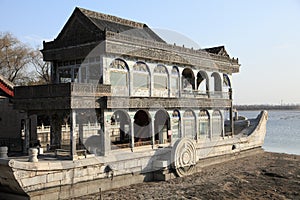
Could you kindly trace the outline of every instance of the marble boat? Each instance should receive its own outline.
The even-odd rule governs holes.
[[[234,115],[232,74],[239,72],[240,65],[238,59],[230,57],[224,46],[201,49],[188,48],[167,43],[145,24],[80,8],[76,8],[57,38],[49,42],[44,42],[42,51],[44,60],[51,63],[51,84],[43,85],[14,87],[14,95],[12,101],[14,108],[25,115],[22,124],[23,149],[27,156],[5,158],[3,151],[0,161],[0,190],[2,198],[53,199],[64,199],[73,198],[135,183],[154,180],[166,180],[179,176],[187,176],[201,170],[201,167],[258,152],[263,143],[266,131],[267,111],[261,112],[256,119],[239,121]]]

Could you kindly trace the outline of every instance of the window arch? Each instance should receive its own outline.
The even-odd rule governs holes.
[[[197,74],[197,90],[201,93],[206,94],[209,90],[209,80],[206,72],[204,71],[199,71]]]
[[[134,118],[134,146],[150,145],[152,143],[151,124],[151,117],[149,113],[147,111],[143,110],[139,110],[135,113]]]
[[[167,97],[168,95],[168,73],[166,67],[163,65],[157,65],[154,69],[153,77],[154,83],[154,96],[158,96],[162,97],[163,96]]]
[[[196,120],[194,112],[191,110],[186,110],[183,115],[183,128],[184,136],[191,139],[196,139],[196,133],[195,129],[196,125],[195,120]]]
[[[171,92],[171,96],[174,97],[179,97],[179,72],[178,67],[174,66],[172,68],[171,75],[170,86]]]
[[[201,139],[210,137],[210,128],[209,117],[210,119],[209,114],[207,110],[201,110],[199,113],[199,138]]]
[[[222,85],[221,78],[219,74],[220,73],[215,72],[213,73],[212,73],[211,77],[213,77],[214,89],[214,91],[221,92],[222,90]]]
[[[191,92],[194,90],[195,90],[195,77],[193,72],[192,69],[188,68],[185,68],[182,73],[182,90],[186,91]]]
[[[150,96],[150,72],[148,67],[145,63],[141,62],[137,62],[133,67],[133,95],[138,96]]]
[[[130,147],[131,135],[131,121],[130,117],[126,111],[122,110],[118,110],[114,112],[111,118],[111,134],[110,132],[111,140],[112,144],[113,144],[111,148],[113,149],[122,148],[128,148]]]
[[[174,111],[173,109],[172,118],[172,123],[171,121],[172,127],[172,141],[176,141],[175,140],[180,138],[182,137],[181,132],[180,124],[181,118],[180,111],[176,109]]]
[[[168,134],[169,129],[170,131],[170,117],[167,111],[165,110],[158,110],[155,115],[154,120],[155,139],[155,142],[158,143],[163,144],[169,142],[170,142],[171,137]]]
[[[212,135],[213,139],[215,137],[221,137],[222,135],[222,116],[220,111],[219,110],[215,110],[214,112],[213,110],[212,117]]]
[[[113,95],[124,96],[129,96],[129,70],[127,65],[126,62],[120,59],[115,59],[110,65],[110,80],[112,92]]]
[[[223,87],[224,91],[228,92],[231,87],[231,82],[229,76],[227,74],[223,74]]]

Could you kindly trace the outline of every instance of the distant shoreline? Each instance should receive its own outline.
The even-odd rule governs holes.
[[[300,110],[300,105],[234,105],[233,107],[238,110]]]

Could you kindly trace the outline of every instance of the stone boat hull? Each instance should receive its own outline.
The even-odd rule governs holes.
[[[72,161],[70,160],[59,160],[49,157],[45,157],[37,162],[28,162],[28,157],[0,159],[0,196],[5,199],[65,199],[74,198],[136,183],[154,180],[165,180],[179,176],[185,176],[200,171],[203,166],[214,164],[249,155],[260,151],[263,144],[266,132],[267,112],[263,110],[258,117],[251,121],[251,125],[243,130],[237,135],[214,139],[200,140],[196,142],[186,138],[182,138],[171,145],[152,149],[146,148],[140,148],[132,153],[130,149],[116,150],[106,156],[96,156],[90,155],[86,158]]]

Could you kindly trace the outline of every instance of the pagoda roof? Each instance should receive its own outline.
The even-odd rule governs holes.
[[[131,20],[125,19],[118,17],[89,10],[76,7],[74,13],[78,11],[85,15],[88,19],[92,21],[101,31],[108,31],[125,34],[145,39],[158,41],[159,42],[166,42],[162,39],[145,24],[144,23],[136,22]]]
[[[81,8],[76,7],[75,9],[61,31],[58,35],[53,41],[45,42],[43,44],[43,50],[41,50],[44,56],[45,61],[57,60],[66,59],[83,58],[95,47],[100,43],[106,39],[106,32],[120,33],[133,37],[156,42],[167,43],[161,38],[144,23],[137,22],[110,15],[105,14]],[[80,46],[81,50],[68,51],[65,49],[72,48]]]

